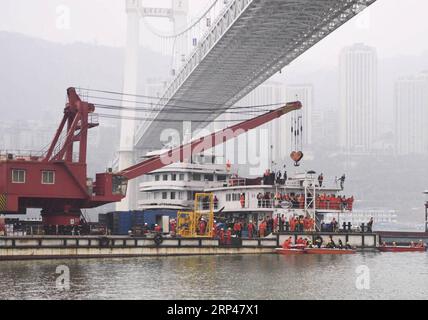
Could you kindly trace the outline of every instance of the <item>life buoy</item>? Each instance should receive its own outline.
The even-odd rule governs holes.
[[[109,238],[105,237],[101,237],[103,238],[100,238],[99,243],[101,247],[107,247],[109,246],[109,242],[110,242]]]
[[[162,235],[158,234],[157,233],[154,237],[154,241],[157,246],[161,245],[163,241],[163,239]]]

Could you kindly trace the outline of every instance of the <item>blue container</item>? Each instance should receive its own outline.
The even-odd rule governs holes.
[[[133,211],[132,214],[132,223],[133,227],[136,226],[143,226],[145,222],[144,219],[144,212],[142,211]]]
[[[131,231],[132,227],[132,212],[116,212],[112,213],[113,217],[113,221],[112,232],[115,235],[127,235],[130,229]]]

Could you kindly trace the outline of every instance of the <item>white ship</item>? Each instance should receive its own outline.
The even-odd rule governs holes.
[[[322,230],[322,224],[329,224],[333,217],[340,223],[340,215],[349,215],[353,209],[353,197],[345,196],[340,182],[332,179],[330,184],[324,183],[320,186],[318,173],[311,171],[289,175],[286,180],[266,177],[244,178],[233,174],[231,168],[223,164],[216,164],[214,156],[196,156],[191,163],[176,163],[148,174],[139,186],[142,197],[139,203],[139,209],[159,217],[166,211],[170,217],[180,211],[193,210],[195,193],[214,193],[216,218],[228,224],[238,220],[245,225],[252,221],[257,224],[261,221],[282,217],[287,221],[292,217],[307,217],[313,219],[316,230]]]

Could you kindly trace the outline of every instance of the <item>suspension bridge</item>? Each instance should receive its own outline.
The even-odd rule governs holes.
[[[204,35],[199,39],[192,38],[197,44],[168,87],[159,102],[161,110],[152,115],[158,119],[172,119],[180,117],[172,112],[170,106],[177,100],[187,101],[186,105],[195,109],[202,108],[207,104],[218,106],[232,106],[258,86],[364,9],[376,1],[374,0],[234,0],[226,4]],[[166,127],[182,131],[182,123],[164,123],[144,121],[137,127],[134,143],[137,148],[160,148],[160,134]],[[208,114],[193,113],[188,115],[188,120],[193,122],[215,120],[222,112],[222,108],[213,108],[212,113]],[[196,129],[202,125],[198,124],[192,129]]]
[[[136,123],[133,109],[137,109],[137,101],[129,100],[121,104],[126,107],[121,112],[121,138],[118,163],[119,169],[128,167],[135,162],[135,150],[152,150],[162,148],[160,137],[164,129],[173,129],[183,135],[183,114],[178,113],[176,107],[177,101],[185,102],[186,107],[195,112],[186,113],[186,120],[193,122],[192,131],[196,130],[219,117],[225,111],[302,54],[377,0],[211,0],[206,10],[196,19],[188,25],[188,0],[172,0],[172,8],[145,8],[140,0],[127,0],[128,31],[123,93],[129,93],[129,97],[137,93],[137,71],[139,38],[139,24],[142,19],[148,31],[156,35],[163,46],[170,46],[173,59],[171,66],[172,79],[165,90],[154,104],[152,110],[145,112],[146,119]],[[173,34],[167,34],[160,32],[151,26],[147,18],[169,18],[173,23]],[[210,112],[197,112],[209,108]]]

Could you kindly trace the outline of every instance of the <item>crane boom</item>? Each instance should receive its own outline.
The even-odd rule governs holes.
[[[49,226],[55,225],[70,226],[81,224],[81,209],[94,208],[107,204],[121,201],[126,195],[128,181],[176,162],[190,160],[193,155],[203,152],[292,111],[302,108],[301,102],[293,102],[275,110],[209,135],[173,149],[116,173],[109,171],[96,174],[96,180],[88,178],[86,158],[87,152],[87,138],[89,129],[98,126],[94,105],[81,100],[74,88],[67,89],[68,101],[64,110],[64,115],[51,144],[44,155],[38,156],[29,155],[25,156],[0,153],[0,214],[25,214],[28,209],[41,209],[43,224]],[[78,158],[74,157],[74,150],[78,151]]]
[[[257,117],[237,124],[204,137],[195,140],[189,143],[172,149],[162,154],[152,157],[149,159],[117,173],[129,180],[133,179],[176,162],[180,162],[191,159],[192,155],[201,153],[234,138],[238,137],[240,135],[280,117],[283,115],[302,108],[302,104],[299,102],[291,102],[282,107]]]

